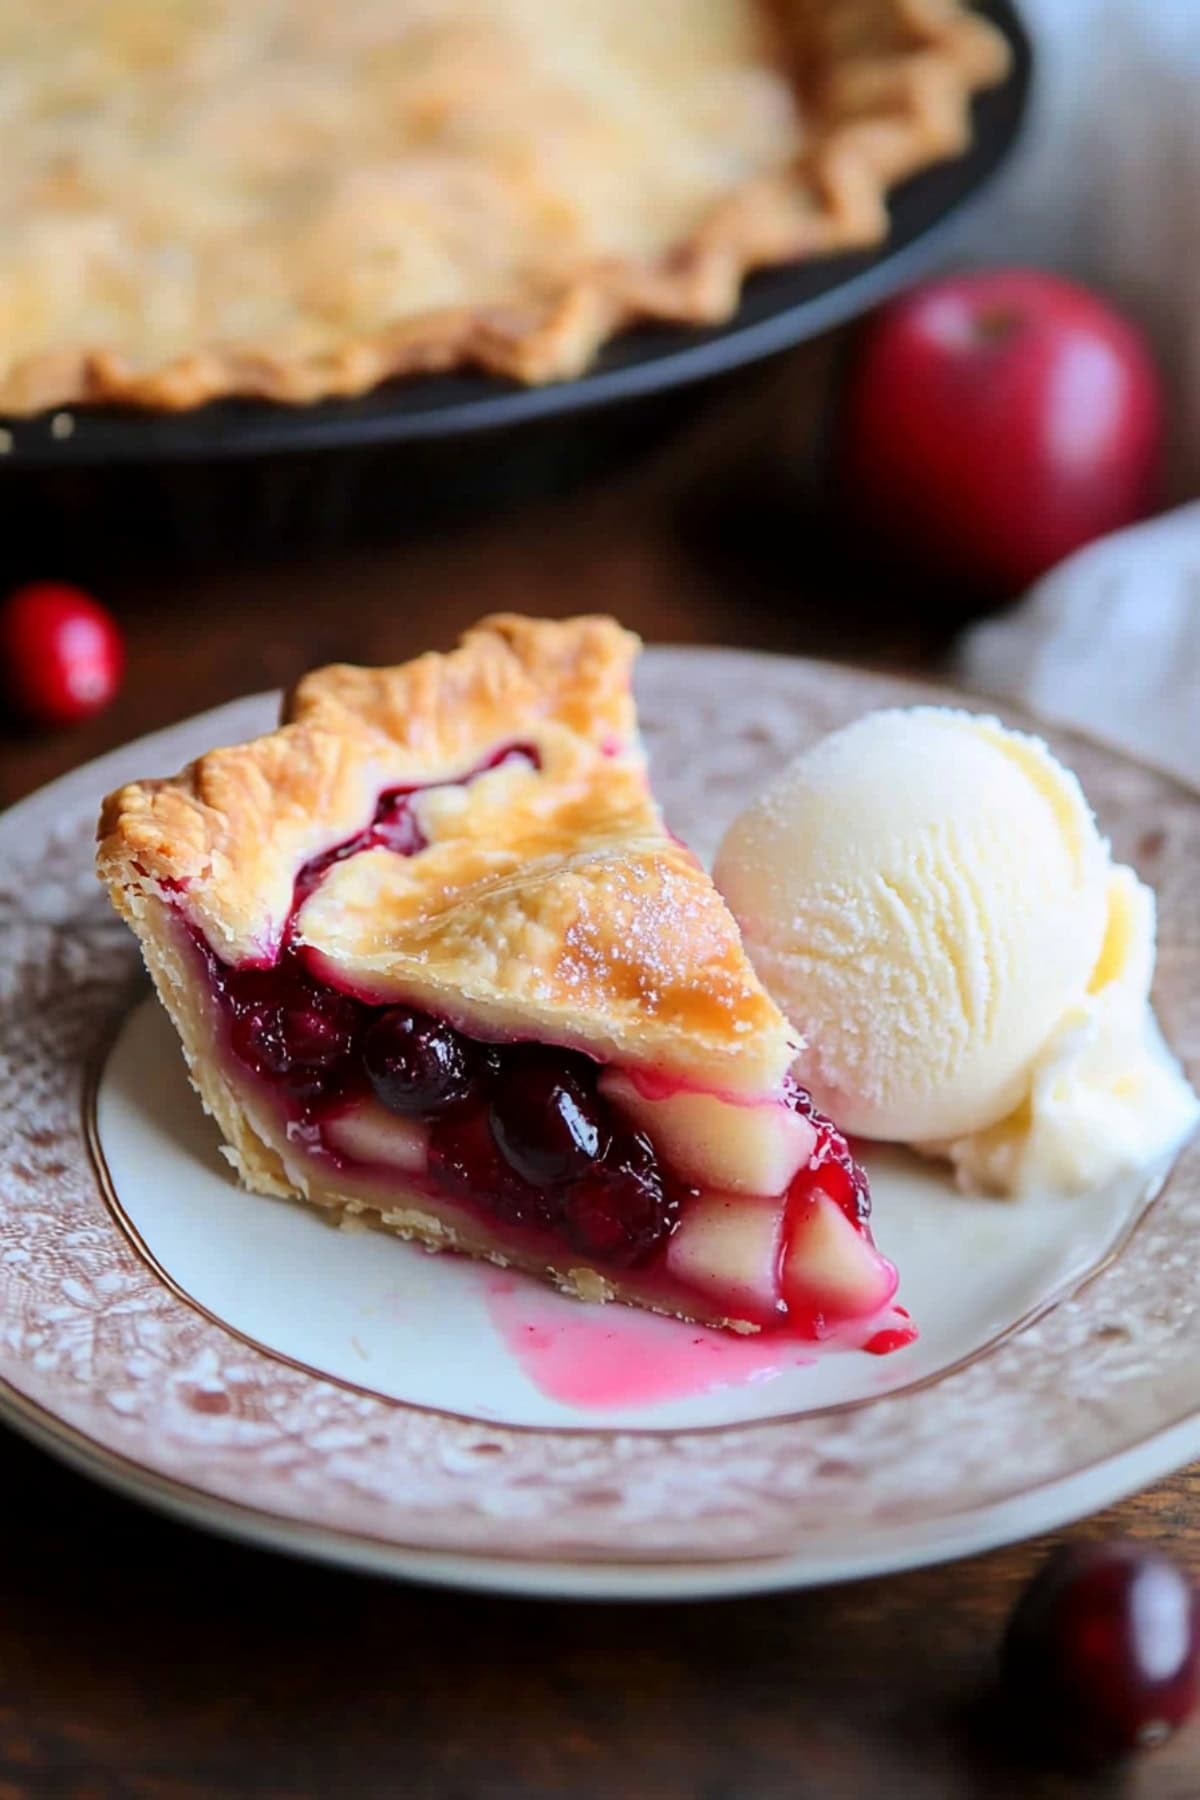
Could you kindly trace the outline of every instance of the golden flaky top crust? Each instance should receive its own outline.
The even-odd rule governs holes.
[[[794,1055],[793,1036],[748,964],[735,923],[697,860],[665,830],[646,782],[629,683],[637,639],[606,618],[541,623],[503,614],[481,622],[454,651],[382,671],[336,666],[306,676],[289,699],[282,728],[248,744],[212,751],[173,779],[130,784],[107,798],[100,818],[98,866],[120,909],[141,932],[167,930],[182,913],[229,962],[273,957],[293,905],[296,875],[308,860],[351,839],[371,822],[380,794],[413,786],[412,813],[425,847],[413,856],[373,847],[333,864],[301,905],[293,927],[311,965],[324,978],[370,998],[426,1005],[483,1035],[524,1035],[577,1045],[600,1057],[662,1071],[720,1093],[775,1092]],[[528,752],[488,767],[507,748]]]
[[[470,364],[532,383],[581,373],[606,337],[637,317],[715,323],[732,314],[748,269],[877,241],[887,233],[886,190],[914,170],[967,147],[971,92],[1002,77],[1009,59],[1003,38],[960,0],[419,0],[7,0],[0,13],[7,174],[0,212],[0,412],[26,413],[62,403],[107,400],[175,410],[233,392],[295,402],[363,392],[392,375]]]

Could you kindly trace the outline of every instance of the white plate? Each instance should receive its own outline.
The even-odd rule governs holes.
[[[1077,1200],[1039,1196],[1017,1205],[955,1195],[938,1169],[896,1152],[870,1158],[877,1238],[902,1269],[901,1298],[922,1329],[918,1343],[881,1358],[845,1348],[818,1356],[729,1340],[617,1308],[585,1309],[522,1280],[369,1234],[336,1233],[304,1208],[248,1197],[230,1185],[162,1014],[131,984],[137,956],[90,878],[90,831],[99,795],[122,778],[166,771],[216,741],[231,741],[271,722],[263,697],[186,724],[69,777],[0,820],[0,1100],[8,1129],[0,1157],[0,1406],[21,1428],[100,1477],[193,1519],[282,1547],[400,1573],[528,1592],[695,1595],[835,1579],[976,1550],[1100,1506],[1200,1451],[1197,1280],[1186,1240],[1200,1210],[1200,1173],[1194,1148],[1133,1233],[1150,1185],[1132,1182]],[[918,690],[851,671],[732,653],[660,652],[647,656],[640,693],[658,789],[674,826],[706,853],[731,813],[788,754],[836,721]],[[1188,864],[1200,848],[1200,803],[1180,787],[1091,746],[1065,742],[1118,848],[1160,885],[1164,1022],[1184,1054],[1198,1045],[1200,935]],[[88,1130],[76,1109],[88,1084]]]

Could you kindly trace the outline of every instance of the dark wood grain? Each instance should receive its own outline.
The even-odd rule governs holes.
[[[1191,1800],[1200,1795],[1200,1729],[1117,1775],[1087,1781],[1042,1770],[988,1699],[998,1633],[1017,1590],[1047,1548],[1041,1541],[950,1566],[823,1592],[663,1607],[519,1602],[431,1591],[322,1570],[209,1539],[95,1489],[12,1437],[0,1434],[0,1800],[209,1800],[213,1797],[481,1800],[639,1800],[1060,1800],[1084,1794]],[[800,467],[822,369],[809,358],[636,470],[572,498],[385,548],[218,574],[137,575],[108,592],[128,631],[130,670],[120,704],[84,730],[59,739],[11,736],[0,743],[0,801],[7,803],[111,745],[246,691],[288,682],[311,663],[332,658],[392,660],[445,643],[484,609],[614,610],[651,640],[727,642],[927,667],[946,636],[897,588],[865,578],[808,518]],[[1197,1472],[1188,1470],[1077,1531],[1134,1533],[1200,1569]]]

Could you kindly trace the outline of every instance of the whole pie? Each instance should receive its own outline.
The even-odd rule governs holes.
[[[579,374],[608,335],[635,318],[714,323],[732,314],[747,270],[881,239],[890,184],[969,142],[969,95],[1005,72],[1005,40],[956,0],[368,0],[6,0],[0,11],[0,77],[5,149],[0,205],[0,412],[23,413],[66,402],[105,400],[181,409],[227,393],[297,401],[363,392],[390,375],[471,364],[531,383]]]
[[[617,1299],[740,1331],[783,1325],[814,1338],[877,1314],[894,1293],[895,1272],[871,1244],[867,1182],[839,1133],[790,1078],[797,1040],[749,966],[735,923],[699,862],[665,827],[648,787],[629,682],[636,640],[607,618],[541,622],[499,615],[468,633],[457,650],[386,670],[326,667],[299,683],[279,729],[248,744],[214,750],[174,778],[127,785],[105,801],[97,862],[115,904],[137,933],[159,993],[179,1031],[192,1077],[244,1185],[261,1194],[306,1199],[338,1221],[364,1223],[532,1272],[587,1300]]]

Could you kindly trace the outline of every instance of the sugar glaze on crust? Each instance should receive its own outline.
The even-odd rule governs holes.
[[[526,0],[430,0],[411,39],[375,41],[380,12],[362,0],[290,0],[271,43],[239,0],[183,0],[166,10],[145,0],[114,0],[97,36],[94,0],[17,0],[6,45],[18,110],[10,131],[16,183],[30,214],[0,270],[8,359],[0,364],[0,412],[23,415],[70,403],[107,402],[178,411],[235,393],[292,403],[360,394],[393,377],[471,366],[531,384],[580,375],[608,337],[638,319],[712,325],[732,315],[749,270],[880,241],[887,233],[887,189],[918,169],[967,148],[972,93],[1002,78],[1009,64],[1005,39],[959,0],[690,0],[683,11],[602,0],[582,14]],[[569,55],[589,19],[596,27],[586,57]]]
[[[629,676],[638,641],[609,620],[592,618],[563,623],[530,621],[510,615],[483,620],[448,656],[431,653],[394,668],[360,669],[335,664],[305,676],[285,701],[280,729],[246,744],[215,749],[172,778],[131,783],[105,799],[98,828],[100,876],[107,881],[145,878],[177,895],[186,890],[188,912],[226,961],[272,955],[292,903],[293,879],[304,861],[349,838],[367,820],[382,790],[458,778],[495,748],[522,739],[553,757],[595,765],[605,746],[615,751],[610,767],[641,770]]]

